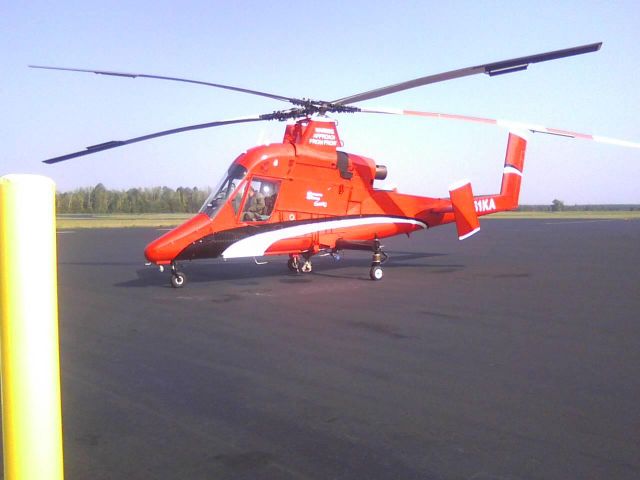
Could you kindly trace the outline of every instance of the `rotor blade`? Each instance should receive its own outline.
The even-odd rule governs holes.
[[[303,100],[248,89],[226,85],[194,80],[173,77],[134,73],[118,72],[70,68],[30,65],[28,66],[32,68],[68,71],[77,72],[94,73],[94,74],[134,78],[148,78],[174,81],[197,84],[230,90],[250,94],[288,102],[295,104],[302,104]]]
[[[461,115],[431,112],[404,110],[386,109],[369,109],[361,108],[360,112],[367,113],[390,114],[397,115],[427,117],[432,118],[464,121],[478,123],[490,124],[516,130],[528,130],[532,132],[554,135],[572,138],[577,138],[632,148],[640,148],[640,143],[600,136],[576,132],[533,124],[513,121]]]
[[[126,140],[116,141],[111,141],[96,145],[87,147],[85,150],[45,160],[43,162],[48,164],[52,164],[78,157],[91,154],[118,147],[159,137],[187,131],[208,128],[225,125],[261,121],[265,119],[258,117],[247,117],[213,122],[183,127],[154,133]]]
[[[602,42],[554,51],[507,60],[485,64],[427,76],[396,84],[379,88],[336,100],[330,103],[349,104],[379,97],[417,87],[462,77],[483,73],[493,76],[525,70],[529,64],[542,62],[596,51],[600,49]]]

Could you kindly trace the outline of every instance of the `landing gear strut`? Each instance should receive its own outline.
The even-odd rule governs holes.
[[[370,272],[370,278],[375,281],[381,280],[383,276],[383,270],[381,266],[382,263],[388,259],[388,255],[382,251],[379,239],[375,237],[373,245],[373,250],[371,267]]]
[[[302,254],[302,261],[301,260],[301,255],[295,254],[291,254],[289,259],[287,263],[289,270],[300,273],[308,273],[312,272],[313,267],[311,261],[311,255],[307,254]]]
[[[291,254],[289,259],[287,263],[288,268],[293,272],[299,272],[300,270],[300,266],[299,255],[295,255]]]
[[[174,288],[182,288],[185,284],[187,280],[186,275],[182,272],[177,270],[176,264],[172,262],[171,267],[171,286]]]

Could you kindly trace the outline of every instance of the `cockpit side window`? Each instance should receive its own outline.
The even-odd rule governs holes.
[[[263,179],[254,177],[250,183],[248,189],[241,215],[241,221],[262,222],[269,220],[274,208],[279,190],[280,182],[269,179]]]
[[[232,194],[245,177],[247,172],[246,168],[238,164],[234,164],[223,178],[216,189],[214,189],[201,208],[199,213],[206,213],[211,219],[215,216],[221,207]]]

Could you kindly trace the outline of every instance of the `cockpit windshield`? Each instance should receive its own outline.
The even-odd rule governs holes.
[[[245,176],[247,172],[246,168],[241,165],[234,163],[230,168],[225,176],[207,199],[199,211],[199,213],[206,213],[210,218],[214,217],[225,202],[232,194]]]

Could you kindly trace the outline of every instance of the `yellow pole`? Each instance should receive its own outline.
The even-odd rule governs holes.
[[[5,480],[63,480],[63,464],[58,329],[55,212],[55,184],[49,178],[33,175],[7,175],[0,178],[0,330],[4,475]]]

